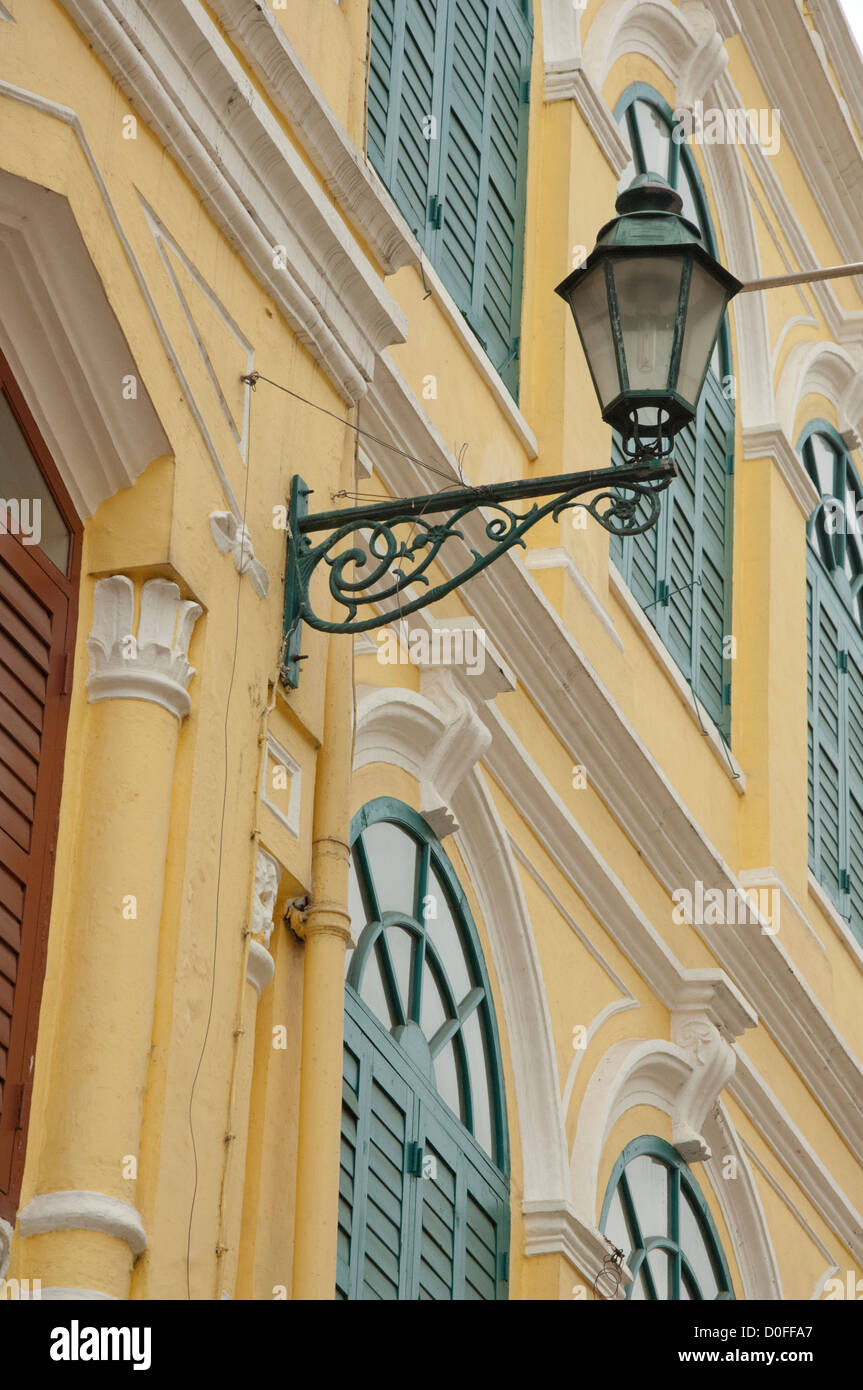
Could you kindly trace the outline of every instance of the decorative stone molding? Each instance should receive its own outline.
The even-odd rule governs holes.
[[[256,861],[252,908],[251,933],[262,940],[250,940],[245,977],[254,987],[259,997],[274,977],[275,965],[268,948],[274,926],[273,916],[281,877],[281,867],[271,855],[259,848]]]
[[[116,575],[95,583],[93,628],[87,642],[92,667],[87,681],[90,703],[119,698],[147,700],[158,704],[182,721],[192,706],[186,689],[195,671],[186,658],[194,625],[203,610],[196,602],[181,599],[177,584],[160,578],[147,581],[142,585],[138,626],[134,632],[135,588],[127,576]]]
[[[254,547],[247,526],[231,512],[213,512],[209,518],[211,533],[217,547],[222,554],[230,553],[238,573],[242,575],[248,573],[250,581],[256,593],[263,598],[267,596],[269,585],[269,579],[266,569],[255,557]]]
[[[528,1257],[549,1254],[562,1254],[585,1278],[592,1287],[613,1250],[612,1244],[595,1228],[584,1223],[569,1204],[560,1205],[549,1202],[525,1201],[522,1208],[525,1228],[525,1253]],[[627,1286],[632,1282],[631,1274],[624,1264],[614,1299],[625,1300]]]
[[[365,394],[382,347],[405,340],[408,320],[294,144],[205,9],[194,0],[63,0],[63,6],[166,149],[170,149],[212,216],[306,348],[322,366],[344,399],[352,405]]]
[[[67,199],[28,179],[3,171],[0,175],[0,299],[3,305],[0,343],[41,429],[80,518],[90,517],[107,497],[133,484],[151,461],[172,451],[103,286],[107,263],[95,267]],[[76,117],[67,109],[0,82],[2,97],[31,106],[70,125],[92,170],[94,161]],[[111,217],[134,274],[137,265],[104,185],[94,170],[96,186],[103,199],[105,220]],[[117,388],[121,381],[136,383],[134,400]],[[115,269],[133,283],[118,245],[120,264]]]
[[[268,948],[274,925],[273,917],[281,875],[281,868],[275,859],[264,850],[258,849],[256,864],[251,929],[253,935],[262,937],[264,946]]]
[[[676,1098],[672,1115],[672,1141],[687,1163],[702,1162],[712,1156],[702,1132],[705,1120],[712,1111],[721,1092],[730,1081],[735,1071],[736,1057],[733,1040],[746,1029],[757,1026],[757,1016],[733,985],[720,971],[691,971],[680,989],[677,1003],[671,1014],[671,1040],[690,1060],[691,1072]]]
[[[570,0],[542,0],[545,102],[574,100],[585,122],[615,174],[618,178],[629,162],[629,150],[593,77],[584,66],[580,36],[580,13]]]
[[[250,61],[276,107],[287,116],[297,139],[323,174],[332,195],[370,247],[387,275],[417,260],[415,239],[371,165],[363,158],[310,75],[269,6],[248,4],[248,0],[212,0],[212,9]]]
[[[11,1257],[11,1246],[13,1234],[13,1227],[6,1221],[0,1218],[0,1279],[3,1279],[8,1269]]]
[[[147,1247],[147,1239],[140,1214],[133,1206],[119,1199],[96,1192],[80,1190],[68,1190],[35,1196],[20,1212],[18,1218],[19,1231],[23,1238],[50,1232],[80,1229],[96,1231],[126,1241],[135,1257]]]
[[[696,45],[682,68],[677,85],[677,105],[691,110],[727,68],[728,58],[716,19],[704,0],[680,0],[680,11],[696,37]]]
[[[819,501],[819,495],[783,428],[777,424],[745,428],[743,432],[743,451],[745,459],[770,458],[776,464],[803,516],[808,520]]]
[[[259,998],[263,991],[272,981],[275,971],[275,964],[273,958],[265,947],[255,940],[250,940],[246,968],[246,980],[253,985]]]

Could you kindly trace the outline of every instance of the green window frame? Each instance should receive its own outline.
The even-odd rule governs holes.
[[[513,397],[518,400],[532,21],[530,0],[371,0],[368,39],[366,153]]]
[[[599,1228],[623,1253],[634,1280],[626,1292],[627,1299],[653,1301],[711,1301],[735,1299],[731,1276],[713,1218],[702,1193],[687,1164],[670,1144],[655,1136],[642,1136],[625,1147],[615,1164],[605,1194]]]
[[[858,939],[863,945],[863,536],[863,488],[851,454],[833,426],[819,418],[806,425],[797,447],[821,500],[807,523],[807,681],[808,851],[810,869]]]
[[[729,330],[726,316],[708,371],[694,422],[679,434],[675,454],[679,472],[664,498],[658,526],[637,537],[611,539],[610,556],[696,696],[724,737],[730,743],[731,703],[731,661],[725,653],[724,637],[731,631],[734,443],[735,418]],[[717,254],[715,237],[702,184],[689,148],[670,138],[674,123],[672,109],[654,89],[640,82],[626,89],[614,113],[633,155],[620,181],[623,189],[637,173],[658,172],[682,195],[685,215],[699,226],[709,252]],[[625,463],[617,435],[613,436],[612,463]]]
[[[508,1296],[509,1153],[501,1056],[491,990],[473,917],[450,861],[425,820],[402,802],[384,796],[365,805],[351,823],[350,910],[356,945],[348,954],[345,997],[345,1034],[336,1298],[496,1300]]]

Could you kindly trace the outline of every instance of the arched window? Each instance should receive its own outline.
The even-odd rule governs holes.
[[[479,339],[512,395],[517,399],[526,182],[528,101],[532,38],[530,0],[373,0],[370,9],[366,142],[369,157],[442,280]]]
[[[734,1297],[729,1270],[707,1204],[687,1165],[670,1145],[654,1136],[645,1136],[626,1146],[615,1164],[606,1192],[599,1228],[616,1247],[622,1250],[634,1280],[626,1295],[633,1300],[728,1300]]]
[[[851,455],[840,436],[827,421],[815,420],[806,427],[798,446],[808,473],[822,498],[808,524],[807,585],[808,803],[809,864],[814,874],[863,943],[863,606],[863,488]]]
[[[679,473],[663,500],[660,522],[645,534],[625,540],[611,539],[611,557],[697,696],[726,738],[730,738],[730,665],[722,643],[731,626],[732,480],[734,448],[734,407],[727,319],[722,327],[702,391],[695,421],[678,436],[675,453]],[[703,189],[689,148],[672,137],[674,125],[671,109],[655,91],[641,83],[628,88],[615,111],[620,129],[633,154],[619,186],[624,189],[638,173],[655,172],[668,181],[681,194],[684,215],[697,225],[711,254],[716,255],[716,246]],[[611,461],[625,462],[615,436]]]
[[[344,1087],[337,1296],[344,1298],[436,1299],[497,1299],[506,1297],[508,1233],[508,1149],[503,1081],[493,1003],[478,937],[464,894],[448,858],[423,818],[396,800],[381,797],[360,810],[352,825],[350,908],[356,948],[347,954]]]

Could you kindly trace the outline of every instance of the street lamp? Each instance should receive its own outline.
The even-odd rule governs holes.
[[[654,173],[638,176],[616,201],[619,216],[600,229],[595,248],[585,262],[558,286],[556,292],[570,304],[605,421],[621,433],[624,455],[635,460],[664,457],[672,451],[675,434],[693,419],[726,305],[743,285],[706,251],[698,228],[683,217],[681,196]]]
[[[726,303],[742,286],[705,249],[697,229],[681,216],[681,198],[656,175],[639,176],[617,200],[618,217],[601,229],[596,246],[584,266],[573,272],[556,290],[571,306],[605,421],[621,432],[628,463],[601,469],[476,487],[458,487],[428,495],[316,513],[308,512],[309,489],[298,475],[292,481],[288,523],[282,680],[291,687],[298,684],[300,623],[331,633],[358,633],[402,619],[451,593],[515,545],[524,545],[524,534],[547,515],[556,520],[569,508],[584,507],[610,533],[622,536],[644,533],[658,521],[662,494],[676,475],[670,456],[676,433],[693,418]],[[329,593],[345,615],[340,621],[316,614],[309,595],[312,575],[322,562],[329,567]],[[428,571],[448,542],[457,539],[468,552],[468,563],[447,551],[461,567],[442,582],[431,585]],[[550,499],[519,514],[508,504],[534,498]],[[255,372],[241,378],[254,388],[261,376]],[[470,515],[482,509],[493,512],[477,523]],[[310,537],[325,533],[315,545]]]

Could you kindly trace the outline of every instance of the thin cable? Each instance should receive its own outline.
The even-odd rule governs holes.
[[[198,1159],[195,1141],[193,1113],[194,1096],[210,1033],[214,1006],[217,956],[220,922],[220,903],[224,836],[228,783],[228,732],[230,707],[238,656],[242,576],[238,570],[234,646],[226,703],[223,733],[224,759],[224,780],[220,822],[216,892],[216,902],[211,973],[211,986],[206,1027],[190,1093],[188,1117],[193,1154],[194,1181],[187,1236],[186,1271],[187,1297],[191,1302],[191,1241],[198,1186]],[[252,411],[250,406],[246,470],[242,516],[242,525],[245,531],[251,465]]]
[[[283,385],[268,378],[257,371],[241,378],[254,387],[258,380],[262,380],[299,401],[308,405],[335,420],[343,427],[354,431],[357,435],[368,438],[379,445],[396,453],[440,477],[444,478],[451,488],[456,486],[450,475],[443,470],[383,439],[346,420],[338,414]],[[478,490],[472,484],[463,483],[474,491]]]

